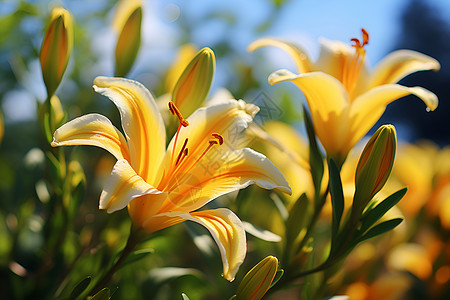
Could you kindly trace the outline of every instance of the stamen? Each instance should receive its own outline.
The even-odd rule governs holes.
[[[171,100],[168,104],[169,108],[169,111],[173,114],[171,115],[176,115],[178,118],[180,123],[183,127],[187,127],[189,124],[189,122],[185,119],[183,117],[181,113],[176,106]]]
[[[363,28],[361,29],[362,35],[362,41],[356,38],[352,38],[351,40],[354,44],[350,45],[355,48],[355,53],[351,61],[347,66],[346,62],[343,71],[342,82],[347,91],[350,96],[355,86],[361,69],[364,63],[365,54],[366,52],[364,48],[369,42],[369,36],[367,31]]]
[[[212,133],[212,136],[218,140],[220,146],[221,145],[223,144],[223,138],[220,134],[216,133]]]
[[[186,155],[187,156],[188,151],[187,151],[188,149],[186,147],[188,140],[188,138],[186,138],[182,147],[182,149],[181,149],[176,161],[175,165],[178,165],[183,154],[184,154],[183,159]]]

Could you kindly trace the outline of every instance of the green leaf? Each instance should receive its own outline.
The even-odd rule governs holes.
[[[75,299],[83,293],[89,285],[91,281],[92,278],[89,276],[79,282],[74,288],[71,293],[69,297],[69,300],[71,300]]]
[[[110,297],[110,292],[109,288],[104,288],[101,290],[93,296],[90,300],[108,300],[112,297]]]
[[[395,218],[378,224],[371,228],[367,233],[360,237],[357,241],[357,243],[359,243],[363,241],[374,237],[380,235],[393,229],[400,224],[403,220],[402,218]]]
[[[344,208],[344,198],[342,185],[339,168],[333,159],[329,159],[329,181],[331,198],[332,208],[332,250],[337,237]]]
[[[284,274],[284,270],[282,269],[278,269],[276,274],[275,275],[275,276],[269,288],[269,289],[273,287],[282,277]]]
[[[307,224],[308,215],[309,200],[306,195],[307,194],[302,194],[292,206],[290,210],[289,209],[289,214],[285,224],[285,230],[286,248],[290,249],[293,243],[301,231]]]
[[[373,208],[367,211],[363,216],[361,221],[362,223],[361,227],[360,232],[363,233],[380,219],[395,205],[400,201],[407,192],[407,188],[404,188],[394,193],[385,199]]]
[[[315,189],[315,194],[319,196],[321,188],[324,170],[323,157],[317,143],[315,131],[311,118],[306,109],[303,105],[303,112],[306,129],[308,136],[309,141],[309,145],[311,173]]]
[[[135,251],[128,256],[121,266],[122,267],[131,263],[137,262],[145,257],[149,254],[154,253],[154,249],[143,249]]]

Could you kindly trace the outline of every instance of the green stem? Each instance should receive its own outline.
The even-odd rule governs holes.
[[[108,271],[97,283],[94,287],[90,292],[89,295],[94,295],[106,286],[111,280],[116,271],[120,268],[122,264],[128,256],[141,241],[143,240],[144,236],[143,232],[139,229],[132,227],[127,243],[124,248],[119,257]]]

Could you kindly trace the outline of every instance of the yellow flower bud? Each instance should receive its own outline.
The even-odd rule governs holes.
[[[40,59],[44,82],[46,86],[48,98],[53,95],[60,83],[67,66],[73,45],[73,24],[71,15],[68,11],[60,7],[54,7],[51,13],[50,23],[41,47],[40,55]]]
[[[193,44],[186,44],[181,46],[177,53],[176,57],[169,68],[166,76],[165,77],[165,89],[168,93],[172,92],[180,76],[184,70],[193,58],[197,54],[198,50]]]
[[[260,299],[265,295],[274,279],[278,266],[278,259],[272,256],[268,256],[256,265],[247,273],[237,289],[236,298],[234,299],[241,300],[256,300]]]
[[[172,100],[184,116],[188,116],[195,110],[202,105],[208,94],[213,78],[215,67],[215,56],[213,51],[209,48],[205,47],[198,52],[188,65],[178,80],[172,92]]]
[[[114,25],[119,35],[115,51],[115,76],[126,76],[130,70],[137,56],[140,47],[141,39],[142,8],[141,1],[122,1],[118,7]]]
[[[54,120],[53,120],[55,124],[60,124],[63,120],[64,116],[64,112],[59,98],[55,95],[53,95],[50,99],[51,107],[53,115]]]
[[[392,125],[382,125],[374,134],[367,143],[360,157],[356,171],[355,182],[356,189],[353,203],[354,208],[362,209],[385,184],[391,172],[394,161],[397,141],[395,127]]]

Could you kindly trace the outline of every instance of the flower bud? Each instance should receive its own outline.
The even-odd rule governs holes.
[[[357,167],[355,179],[355,183],[356,189],[354,199],[354,207],[363,210],[366,205],[373,197],[385,184],[391,172],[394,161],[396,149],[396,133],[394,125],[382,125],[374,134],[367,143],[360,157]]]
[[[50,97],[53,95],[60,83],[67,66],[73,45],[73,24],[71,15],[68,11],[60,7],[54,7],[51,13],[50,23],[41,47],[40,55],[40,59],[44,82],[47,90],[47,96]]]
[[[262,298],[266,293],[270,287],[277,271],[278,265],[278,259],[272,256],[268,256],[256,265],[247,273],[238,287],[236,295],[236,299],[241,300],[257,300]]]
[[[181,46],[176,55],[176,57],[169,68],[167,73],[165,77],[165,89],[167,93],[172,92],[180,76],[184,70],[190,62],[195,56],[199,50],[192,44],[185,44]]]
[[[60,100],[57,95],[53,95],[50,99],[51,106],[53,117],[54,125],[59,125],[63,120],[65,116]],[[55,130],[55,128],[52,128],[52,130]]]
[[[202,48],[196,55],[187,66],[177,82],[172,92],[172,100],[184,116],[188,116],[195,110],[202,105],[208,94],[213,78],[215,66],[215,56],[213,51],[209,48]]]
[[[117,12],[115,18],[115,24],[114,24],[119,35],[115,51],[115,76],[125,77],[133,65],[138,53],[141,41],[142,6],[140,1],[122,1],[117,8]]]

